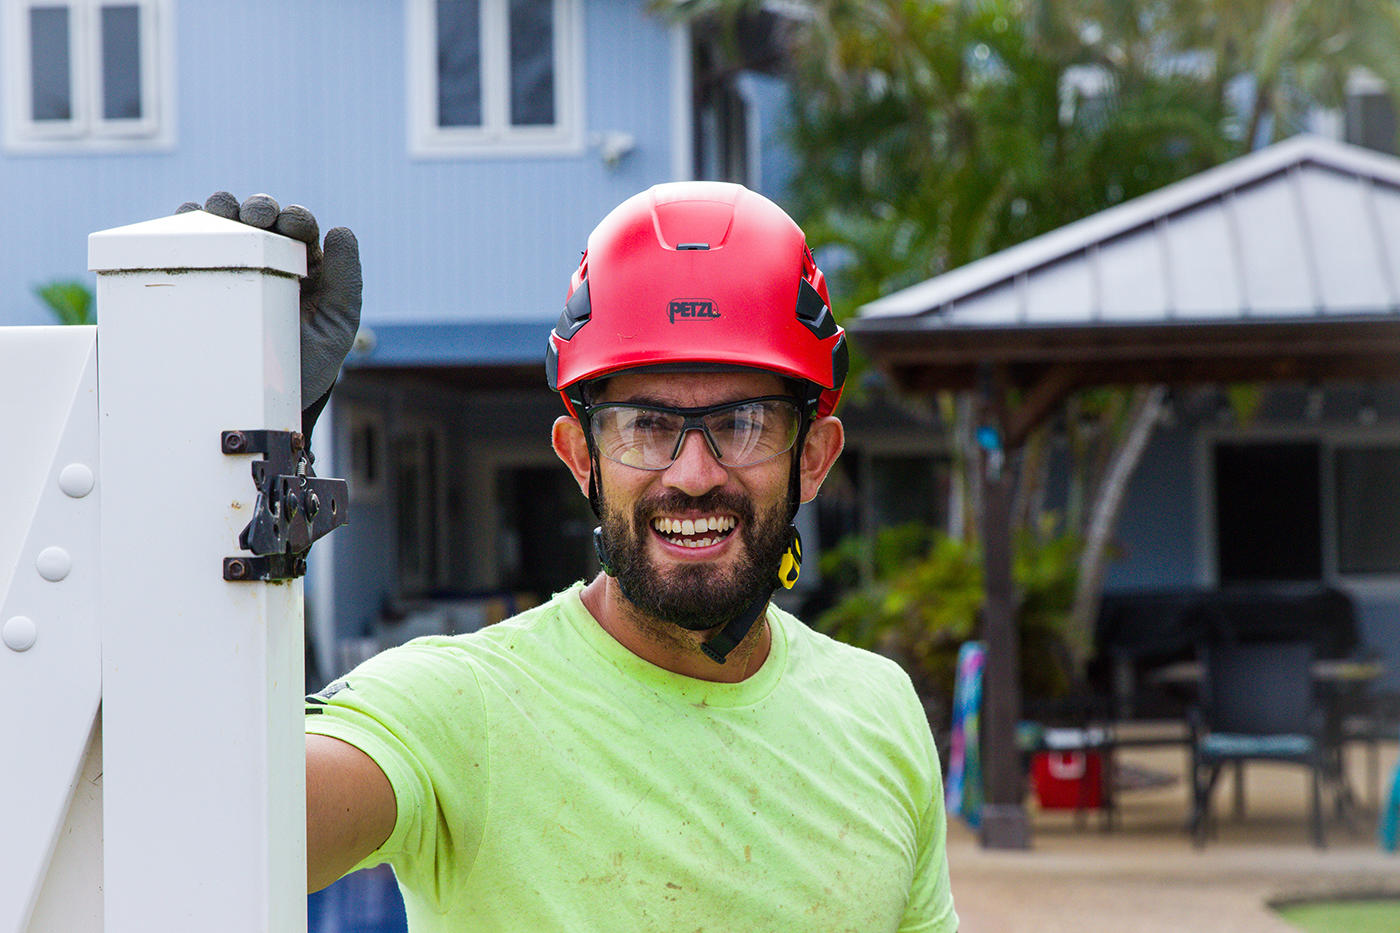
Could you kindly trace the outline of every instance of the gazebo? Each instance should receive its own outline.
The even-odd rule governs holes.
[[[1400,378],[1400,159],[1317,137],[1302,136],[1277,144],[867,304],[847,330],[902,391],[973,390],[979,399],[984,435],[993,439],[979,472],[984,504],[985,601],[982,634],[989,647],[985,686],[986,800],[981,841],[989,848],[1024,848],[1030,844],[1015,726],[1021,715],[1009,531],[1012,473],[999,468],[1072,391],[1091,386]]]

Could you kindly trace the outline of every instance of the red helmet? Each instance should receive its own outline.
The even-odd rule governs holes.
[[[678,369],[747,368],[771,371],[808,387],[807,410],[820,417],[829,414],[839,401],[849,362],[843,330],[831,315],[827,287],[797,224],[775,203],[739,185],[712,181],[661,184],[628,199],[606,216],[589,237],[587,249],[572,279],[566,306],[550,336],[545,366],[550,387],[560,392],[575,417],[583,403],[581,387],[589,381],[634,368]]]

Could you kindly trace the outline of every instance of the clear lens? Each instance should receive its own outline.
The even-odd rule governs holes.
[[[721,464],[730,467],[752,466],[788,451],[795,442],[800,422],[799,410],[792,400],[784,398],[761,398],[698,409],[680,409],[621,403],[607,403],[590,408],[588,412],[593,437],[601,455],[616,462],[641,469],[660,470],[669,466],[678,454],[685,432],[696,429],[702,431],[712,452]]]

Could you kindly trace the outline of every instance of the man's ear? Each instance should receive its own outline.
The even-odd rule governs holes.
[[[584,432],[579,421],[571,416],[559,416],[554,423],[552,431],[552,445],[555,452],[572,473],[582,493],[587,496],[592,465]]]
[[[844,428],[839,419],[829,416],[814,420],[809,428],[802,451],[799,474],[801,501],[805,503],[815,498],[821,485],[844,447]]]

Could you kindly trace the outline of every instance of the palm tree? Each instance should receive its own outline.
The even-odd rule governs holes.
[[[797,30],[793,48],[793,140],[800,162],[793,194],[811,238],[848,256],[843,293],[860,302],[970,261],[1215,164],[1232,154],[1206,83],[1194,71],[1152,65],[1146,37],[1114,37],[1083,13],[1101,3],[998,0],[970,3],[891,2],[887,0],[825,0],[812,6],[815,19]]]
[[[1394,0],[1190,0],[1165,5],[1161,28],[1173,46],[1204,51],[1203,63],[1209,68],[1216,98],[1233,112],[1234,130],[1251,147],[1265,145],[1307,128],[1308,116],[1319,108],[1341,107],[1348,78],[1360,69],[1372,74],[1394,93],[1400,86],[1400,4]]]

